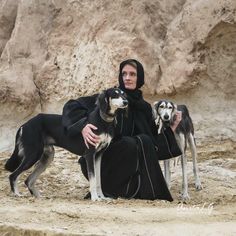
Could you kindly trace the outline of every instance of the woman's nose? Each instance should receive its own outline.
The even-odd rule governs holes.
[[[126,76],[125,74],[125,79],[128,80],[130,79],[130,75],[128,73]]]

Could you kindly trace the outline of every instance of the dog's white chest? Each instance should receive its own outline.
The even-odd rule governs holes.
[[[106,133],[103,133],[99,135],[100,139],[100,142],[97,144],[96,149],[100,150],[104,148],[110,144],[112,138],[111,135],[110,135]]]

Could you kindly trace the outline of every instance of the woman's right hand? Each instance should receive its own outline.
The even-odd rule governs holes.
[[[94,133],[93,130],[97,130],[97,127],[91,124],[87,124],[82,130],[82,135],[86,146],[89,150],[89,144],[94,145],[92,146],[96,146],[98,144],[100,140],[99,136]]]

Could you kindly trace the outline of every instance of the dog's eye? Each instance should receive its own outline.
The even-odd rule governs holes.
[[[172,109],[174,107],[170,106],[169,105],[168,109]]]
[[[164,108],[164,105],[160,105],[160,108]]]

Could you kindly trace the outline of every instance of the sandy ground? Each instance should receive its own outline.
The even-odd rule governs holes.
[[[20,191],[24,196],[19,198],[11,196],[9,189],[8,177],[9,173],[2,168],[10,153],[0,153],[0,235],[8,236],[19,235],[29,236],[34,235],[38,236],[59,235],[146,235],[232,235],[236,235],[236,144],[229,141],[210,143],[198,147],[200,176],[204,188],[200,191],[195,191],[192,169],[191,157],[188,162],[189,182],[189,191],[191,198],[187,204],[183,204],[178,200],[181,188],[181,170],[180,165],[173,169],[172,187],[171,191],[175,201],[171,203],[163,201],[128,200],[120,199],[108,202],[94,202],[82,199],[88,190],[88,184],[81,173],[77,161],[77,157],[61,149],[57,149],[55,161],[38,180],[37,185],[43,196],[39,199],[32,198],[23,183],[26,175],[22,175],[19,182]]]

